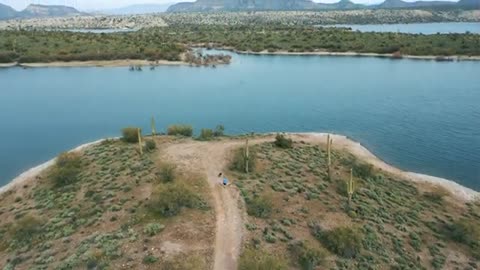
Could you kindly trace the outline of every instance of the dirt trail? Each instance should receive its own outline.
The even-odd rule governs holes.
[[[238,189],[234,186],[222,187],[221,180],[217,175],[225,168],[228,158],[228,154],[232,148],[242,145],[244,141],[224,141],[203,143],[205,142],[189,141],[185,143],[173,144],[165,149],[167,156],[175,161],[178,165],[202,170],[206,173],[213,197],[216,216],[216,232],[215,243],[214,270],[233,270],[237,269],[237,263],[240,253],[242,241],[244,225],[243,219],[244,213],[242,202]]]

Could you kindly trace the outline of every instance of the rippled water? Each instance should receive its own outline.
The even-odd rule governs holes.
[[[400,168],[452,179],[480,191],[480,62],[444,62],[345,57],[234,55],[233,63],[229,66],[213,68],[177,67],[160,67],[153,71],[132,72],[125,68],[52,68],[24,69],[18,68],[0,69],[0,184],[5,184],[22,171],[49,159],[61,152],[83,143],[107,136],[118,136],[120,128],[131,125],[140,125],[147,131],[151,115],[156,116],[158,129],[172,123],[192,123],[196,129],[224,124],[229,133],[280,131],[326,131],[345,134],[359,141],[384,160]]]
[[[333,27],[349,27],[356,31],[357,30],[363,32],[395,32],[421,34],[451,33],[463,33],[467,32],[480,34],[480,23],[477,22],[473,23],[462,22],[454,23],[448,22],[450,23],[423,23],[401,24],[376,24],[354,25],[336,25]]]

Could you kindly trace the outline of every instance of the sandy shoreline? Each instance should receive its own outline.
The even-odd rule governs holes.
[[[305,52],[299,52],[277,51],[273,52],[265,51],[256,52],[250,51],[243,51],[237,50],[231,47],[214,47],[214,49],[230,51],[238,54],[251,55],[283,55],[306,56],[329,56],[352,57],[369,57],[395,59],[429,60],[434,61],[480,61],[480,56],[464,56],[460,55],[448,56],[429,56],[403,55],[399,58],[391,54],[367,53],[349,52],[329,52],[325,51]],[[59,62],[61,61],[44,63],[0,63],[0,68],[16,67],[16,66],[28,68],[55,67],[117,67],[140,66],[149,66],[153,65],[158,66],[171,66],[190,65],[189,63],[182,61],[174,61],[158,60],[160,61],[134,60],[126,59],[124,60],[115,60],[81,61]],[[191,47],[205,48],[205,46],[198,45],[194,45]]]
[[[417,173],[405,171],[388,164],[376,156],[358,142],[354,141],[347,137],[342,135],[332,134],[333,143],[333,147],[347,150],[358,158],[384,171],[413,182],[430,184],[434,186],[437,185],[442,187],[449,191],[455,199],[466,201],[472,201],[480,198],[480,193],[470,188],[461,185],[451,180],[433,176]],[[321,143],[326,141],[327,133],[296,133],[299,137],[306,136],[312,138],[316,141]]]
[[[443,61],[480,61],[480,56],[465,56],[461,55],[445,56],[433,56],[423,55],[418,56],[414,55],[401,55],[401,57],[397,57],[392,54],[367,53],[349,52],[328,52],[324,51],[308,52],[297,52],[279,51],[273,52],[263,51],[259,52],[247,51],[241,51],[230,48],[217,48],[220,50],[229,50],[239,54],[262,55],[285,55],[308,56],[333,56],[356,57],[374,57],[378,58],[401,59],[426,60]]]
[[[480,193],[474,190],[459,184],[451,180],[433,176],[410,172],[401,170],[393,166],[388,164],[377,157],[366,148],[359,143],[343,135],[331,134],[333,141],[333,147],[339,149],[347,150],[358,158],[384,171],[413,182],[430,184],[433,186],[439,186],[448,190],[455,199],[466,202],[480,199]],[[37,175],[54,164],[55,158],[26,171],[15,178],[8,184],[0,188],[0,194],[19,186],[24,185],[34,180]],[[303,140],[316,143],[325,143],[328,133],[289,133],[296,140]],[[71,150],[73,152],[82,150],[90,146],[100,143],[105,139],[95,141],[81,145]]]
[[[0,67],[13,67],[17,66],[29,68],[50,67],[117,67],[140,66],[152,66],[150,65],[159,66],[170,66],[189,65],[188,63],[181,61],[171,61],[161,60],[157,61],[137,60],[131,60],[127,59],[125,60],[113,60],[91,61],[78,61],[62,62],[36,63],[8,63],[0,64]]]
[[[18,176],[9,182],[7,185],[0,187],[0,194],[19,186],[27,184],[29,182],[34,180],[36,176],[40,174],[43,171],[47,169],[55,163],[56,159],[57,158],[53,158],[53,159],[41,164],[26,171],[22,173]],[[80,151],[90,146],[100,143],[106,139],[102,139],[96,141],[83,144],[69,151],[69,152],[73,152]]]

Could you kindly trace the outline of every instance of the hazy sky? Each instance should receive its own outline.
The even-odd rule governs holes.
[[[165,3],[195,1],[193,0],[186,0],[182,1],[176,0],[0,0],[0,3],[6,4],[18,10],[25,8],[28,4],[32,3],[41,4],[53,4],[73,6],[78,9],[85,10],[100,9],[125,6],[133,4],[154,3],[164,4]],[[369,3],[371,4],[376,3],[383,2],[383,0],[353,0],[353,2],[358,3]],[[328,3],[337,2],[340,0],[314,0],[314,2],[321,2]],[[410,2],[416,0],[404,0]]]

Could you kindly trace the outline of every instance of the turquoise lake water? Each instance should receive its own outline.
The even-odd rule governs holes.
[[[455,23],[450,22],[446,23],[423,23],[401,24],[376,24],[354,25],[335,25],[335,27],[349,27],[356,31],[357,30],[363,32],[395,32],[421,34],[451,33],[463,33],[467,32],[474,33],[480,33],[480,23],[476,22],[472,23],[465,22],[461,22]]]
[[[443,62],[352,57],[286,56],[234,55],[233,63],[228,66],[213,68],[180,66],[172,67],[160,67],[153,71],[146,68],[142,72],[130,71],[126,67],[112,68],[49,68],[27,69],[16,68],[0,69],[0,184],[5,184],[21,172],[80,144],[109,136],[118,136],[122,127],[138,125],[149,131],[150,116],[155,116],[158,130],[172,123],[190,123],[197,129],[224,124],[228,133],[284,131],[313,132],[333,132],[347,135],[360,142],[385,161],[403,169],[448,178],[480,191],[480,62]]]

